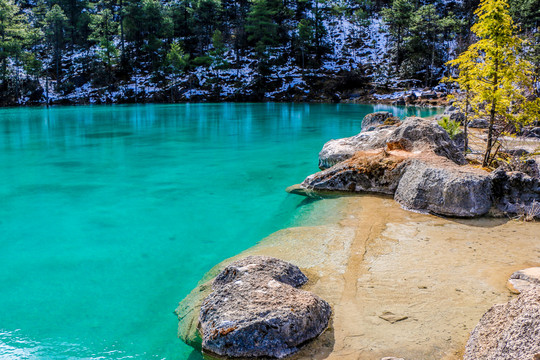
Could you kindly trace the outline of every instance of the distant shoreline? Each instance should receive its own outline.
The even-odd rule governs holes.
[[[370,105],[379,105],[400,106],[411,107],[434,108],[443,107],[447,104],[446,100],[433,103],[420,103],[416,104],[412,103],[396,104],[396,100],[386,99],[375,99],[371,97],[364,97],[353,100],[349,99],[340,102],[330,101],[280,101],[270,100],[248,101],[232,101],[228,100],[218,101],[207,101],[203,100],[195,101],[158,102],[154,101],[140,102],[106,102],[102,103],[82,102],[67,102],[63,101],[50,103],[48,107],[69,106],[91,106],[95,105],[99,106],[106,105],[147,105],[151,104],[156,105],[196,104],[209,104],[232,103],[239,104],[262,103],[280,103],[303,104],[347,104]],[[14,104],[0,105],[0,109],[19,108],[43,108],[48,106],[44,103],[31,103],[27,104]]]

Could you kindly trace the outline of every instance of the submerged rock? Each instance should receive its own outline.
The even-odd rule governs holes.
[[[491,199],[491,182],[488,174],[482,171],[458,166],[450,162],[441,160],[436,162],[416,159],[410,162],[398,184],[394,198],[403,206],[409,209],[426,211],[441,215],[461,217],[472,217],[484,215],[490,210],[492,204]]]
[[[217,276],[212,285],[213,291],[202,303],[199,319],[203,350],[222,356],[241,357],[255,357],[264,356],[281,358],[296,352],[301,344],[317,336],[327,328],[331,313],[329,304],[314,294],[296,288],[307,282],[307,278],[296,266],[278,259],[261,256],[251,256],[230,264]]]
[[[536,360],[540,354],[540,287],[534,290],[525,292],[518,297],[503,305],[496,305],[486,312],[471,334],[467,343],[464,360],[509,360],[519,359]]]

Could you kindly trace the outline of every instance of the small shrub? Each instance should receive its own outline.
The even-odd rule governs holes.
[[[452,120],[449,119],[449,117],[443,117],[442,119],[438,121],[438,123],[449,135],[452,140],[459,134],[461,133],[460,126],[459,122]]]
[[[195,67],[199,67],[202,66],[207,68],[207,67],[211,66],[213,61],[211,57],[209,56],[202,56],[194,58],[192,63]]]

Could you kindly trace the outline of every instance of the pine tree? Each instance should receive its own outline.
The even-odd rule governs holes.
[[[198,39],[198,50],[201,55],[205,53],[211,43],[213,34],[216,29],[216,25],[220,16],[222,9],[219,1],[213,0],[198,0],[198,1],[193,14],[194,20],[194,28],[195,34]]]
[[[106,7],[98,13],[92,16],[92,20],[90,27],[92,31],[90,39],[97,42],[100,48],[99,56],[104,61],[110,85],[112,81],[112,67],[118,55],[118,50],[114,43],[114,37],[118,32],[118,24],[114,19],[112,11]]]
[[[222,69],[227,68],[229,64],[225,59],[225,55],[227,48],[225,45],[222,32],[219,30],[215,30],[212,36],[212,42],[213,50],[209,53],[213,61],[213,65],[218,69]]]
[[[6,80],[8,75],[7,66],[8,59],[15,59],[20,56],[27,40],[29,29],[27,17],[22,13],[17,5],[11,0],[0,0],[0,60],[2,69],[1,72],[2,85],[6,88]]]
[[[277,13],[277,9],[272,7],[269,0],[255,0],[253,3],[252,8],[248,16],[246,28],[248,36],[248,40],[254,44],[256,52],[260,55],[265,55],[266,51],[269,46],[275,46],[277,42],[278,25],[273,20]]]
[[[381,13],[384,20],[389,25],[389,30],[393,37],[396,45],[396,72],[399,72],[403,58],[403,46],[404,40],[408,33],[414,11],[414,5],[408,0],[393,0],[391,8],[383,9]]]
[[[176,42],[171,44],[170,49],[167,54],[167,60],[168,66],[173,74],[178,75],[185,71],[188,65],[189,61],[189,54],[185,54],[180,44]]]
[[[482,0],[478,9],[475,13],[478,17],[478,22],[472,26],[472,32],[480,39],[470,47],[456,59],[448,62],[459,70],[459,75],[455,81],[464,90],[470,87],[471,94],[470,103],[476,117],[489,118],[488,136],[483,161],[483,166],[490,166],[498,150],[495,145],[498,141],[500,133],[495,133],[495,124],[497,120],[505,124],[511,124],[519,129],[523,125],[538,118],[539,105],[538,100],[529,101],[527,97],[532,94],[532,63],[522,58],[522,51],[523,41],[514,34],[516,28],[508,10],[508,5],[505,0]]]
[[[173,76],[174,82],[177,83],[179,75],[183,73],[187,69],[189,62],[189,54],[185,54],[180,44],[176,42],[173,42],[167,54],[166,59],[167,65]],[[173,90],[176,84],[171,84],[171,98],[174,99]]]
[[[124,26],[126,40],[132,42],[132,47],[137,57],[143,56],[149,58],[153,70],[155,71],[162,67],[165,56],[173,34],[174,27],[170,15],[159,0],[132,0],[125,5]]]
[[[61,72],[62,52],[64,41],[64,33],[66,29],[67,17],[59,5],[54,5],[47,13],[45,18],[46,20],[46,26],[45,33],[50,46],[53,50],[55,66],[55,71],[58,90],[61,82],[60,76]]]
[[[298,38],[299,48],[301,52],[301,65],[303,70],[305,67],[305,54],[309,52],[310,48],[313,46],[315,35],[315,30],[312,21],[308,19],[302,19],[299,23],[297,28],[298,32]]]

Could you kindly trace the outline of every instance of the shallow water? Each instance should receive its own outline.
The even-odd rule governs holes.
[[[255,244],[258,240],[279,229],[313,222],[309,215],[315,204],[283,191],[289,185],[301,182],[305,176],[317,170],[317,154],[326,140],[357,134],[364,115],[375,110],[390,110],[399,115],[433,115],[435,111],[364,105],[222,104],[187,104],[183,105],[151,105],[6,109],[0,110],[0,307],[0,359],[197,359],[176,337],[177,320],[171,312],[211,266]],[[326,212],[329,216],[335,212],[330,205]]]

